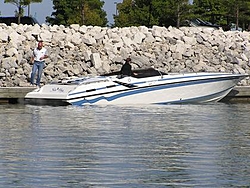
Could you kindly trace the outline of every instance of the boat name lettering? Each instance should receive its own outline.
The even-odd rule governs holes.
[[[57,88],[52,88],[53,93],[54,92],[58,92],[56,91],[60,92],[64,92],[64,89],[59,87],[55,87]]]

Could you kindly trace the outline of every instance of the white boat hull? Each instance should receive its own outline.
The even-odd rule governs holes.
[[[168,104],[191,103],[201,103],[218,101],[227,95],[238,82],[247,76],[247,75],[221,73],[190,73],[186,74],[175,74],[155,76],[142,78],[127,77],[118,79],[116,76],[99,77],[84,79],[84,81],[77,84],[66,85],[62,84],[51,84],[43,86],[42,88],[34,91],[27,94],[26,99],[41,99],[52,100],[54,99],[63,101],[71,104],[80,106],[85,105],[96,105],[111,104],[115,105],[132,104],[134,105],[139,104]]]

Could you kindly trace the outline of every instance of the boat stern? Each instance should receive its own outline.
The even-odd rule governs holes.
[[[57,103],[61,102],[62,103],[67,103],[66,100],[69,92],[75,89],[76,85],[71,85],[49,84],[39,88],[37,88],[30,92],[26,94],[25,99],[28,103],[37,104],[51,104],[56,102]]]

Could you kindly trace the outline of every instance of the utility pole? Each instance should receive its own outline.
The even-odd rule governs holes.
[[[28,15],[30,18],[30,3],[28,6]]]
[[[118,13],[117,10],[117,6],[118,2],[114,2],[115,6],[115,13],[116,17]]]

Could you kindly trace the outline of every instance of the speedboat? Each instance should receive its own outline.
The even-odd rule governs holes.
[[[47,84],[30,92],[25,96],[25,100],[32,103],[43,104],[54,104],[54,102],[58,102],[62,104],[70,104],[79,106],[88,105],[99,105],[112,104],[117,105],[156,104],[171,104],[194,103],[202,103],[219,101],[230,92],[237,83],[249,75],[244,74],[220,73],[203,72],[197,73],[172,73],[168,74],[152,68],[147,69],[133,71],[135,75],[131,76],[123,76],[116,72],[99,76],[88,76],[79,78],[65,79]]]

